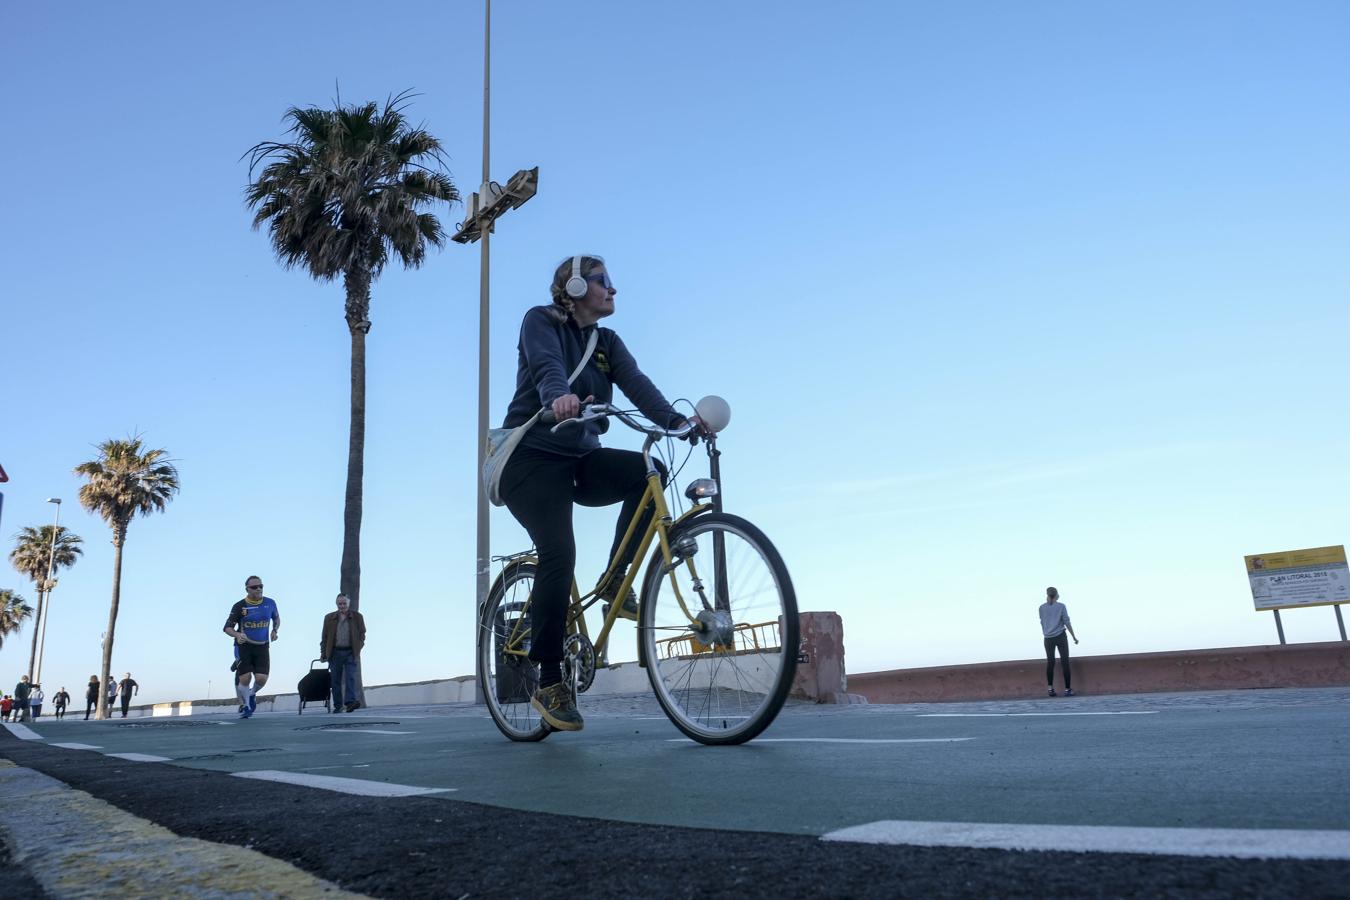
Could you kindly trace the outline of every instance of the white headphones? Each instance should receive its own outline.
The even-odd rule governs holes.
[[[574,300],[580,299],[585,296],[588,290],[588,283],[581,273],[583,256],[577,255],[572,258],[572,266],[571,275],[565,285],[565,292],[568,297]],[[591,255],[591,258],[603,265],[603,258]]]

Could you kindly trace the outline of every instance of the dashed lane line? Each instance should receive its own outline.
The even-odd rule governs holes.
[[[78,743],[52,743],[50,746],[66,749],[79,750],[101,750],[101,746]]]
[[[171,762],[172,758],[153,755],[137,753],[108,753],[104,755],[111,757],[133,762],[150,763],[167,762]]]
[[[332,776],[305,774],[275,770],[258,770],[230,773],[236,777],[274,781],[290,784],[317,788],[362,796],[387,797],[403,797],[452,792],[456,788],[430,788]]]
[[[341,726],[335,726],[326,730],[330,733],[367,734],[402,735],[415,734],[418,732],[408,731],[389,730],[366,728],[349,728]]]
[[[16,737],[22,740],[45,740],[42,736],[32,730],[24,725],[16,723],[3,723],[3,727]]]
[[[0,830],[11,856],[53,897],[249,897],[269,900],[325,898],[363,898],[288,864],[245,848],[182,837],[39,772],[0,759],[0,792],[7,802],[0,804]]]
[[[970,737],[890,739],[836,738],[761,738],[754,739],[754,744],[771,743],[794,743],[897,744],[947,743],[970,741],[975,739]],[[688,742],[685,738],[668,738],[666,742]]]
[[[1155,709],[1145,711],[1100,711],[1078,712],[1042,712],[1020,713],[938,713],[916,714],[916,717],[962,718],[989,717],[1056,717],[1089,716],[1138,715],[1152,715],[1158,713]]]
[[[1179,856],[1350,860],[1350,831],[1259,829],[1155,828],[1141,827],[900,821],[886,820],[840,829],[821,836],[824,841],[940,847],[982,848],[1029,851],[1137,853]]]

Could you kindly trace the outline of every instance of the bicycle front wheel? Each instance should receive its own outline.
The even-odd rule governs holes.
[[[640,637],[650,680],[661,707],[676,726],[688,737],[706,744],[741,744],[766,729],[781,708],[793,682],[799,645],[799,624],[794,590],[781,556],[760,530],[746,520],[725,513],[709,512],[680,525],[668,536],[675,559],[667,566],[658,548],[646,572],[641,601]]]
[[[478,637],[478,669],[481,689],[491,718],[504,735],[515,741],[533,742],[546,738],[551,730],[529,703],[539,681],[538,666],[527,657],[532,636],[529,597],[535,581],[536,565],[532,562],[517,562],[508,566],[492,586],[480,622]]]

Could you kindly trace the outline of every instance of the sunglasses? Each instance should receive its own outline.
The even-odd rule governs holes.
[[[264,585],[260,583],[258,584],[245,586],[247,590],[262,589]]]
[[[599,273],[587,276],[586,281],[601,284],[607,290],[613,290],[614,286],[607,273]]]

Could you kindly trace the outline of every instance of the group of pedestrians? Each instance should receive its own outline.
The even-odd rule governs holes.
[[[246,596],[233,605],[221,631],[233,640],[234,660],[230,670],[235,674],[235,688],[241,720],[251,718],[257,710],[257,692],[266,684],[270,675],[270,644],[278,640],[281,621],[277,601],[263,594],[264,584],[260,576],[249,576],[244,583]],[[350,599],[344,594],[338,594],[335,602],[336,610],[324,617],[320,640],[320,660],[329,663],[332,712],[351,712],[361,706],[357,684],[357,670],[366,636],[364,617],[350,608]]]
[[[41,684],[32,683],[28,675],[24,675],[17,684],[12,695],[7,694],[0,698],[0,716],[4,721],[16,723],[38,719],[42,713],[46,698]],[[119,683],[110,677],[107,682],[108,710],[112,710],[120,694],[122,717],[127,717],[131,698],[139,693],[139,686],[128,671]],[[64,686],[52,697],[54,718],[64,719],[72,697]],[[91,676],[86,691],[86,721],[97,707],[99,696],[99,676]]]
[[[28,675],[24,675],[17,684],[13,694],[5,694],[0,700],[0,719],[16,723],[40,718],[45,702],[45,694],[40,684],[32,683]],[[63,718],[70,698],[66,690],[63,686],[53,698],[56,718]]]

